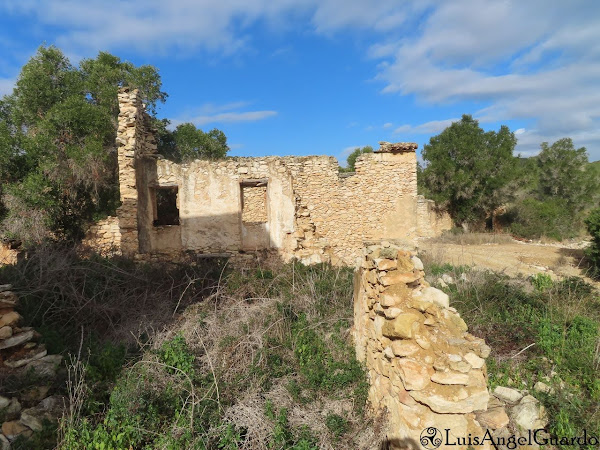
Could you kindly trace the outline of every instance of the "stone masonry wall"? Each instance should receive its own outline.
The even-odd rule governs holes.
[[[172,260],[188,250],[197,253],[235,253],[241,251],[270,250],[286,261],[294,257],[306,263],[331,262],[335,264],[353,265],[361,253],[362,243],[365,239],[402,239],[411,244],[418,236],[435,234],[440,226],[428,223],[433,216],[417,200],[416,143],[383,143],[376,152],[358,157],[355,175],[340,178],[336,158],[323,156],[291,157],[231,158],[217,161],[197,160],[183,165],[159,158],[148,117],[136,91],[123,88],[119,94],[120,109],[118,135],[120,193],[122,204],[118,211],[120,235],[114,233],[115,247],[120,247],[122,254],[132,256],[153,255]],[[176,187],[180,224],[155,226],[156,213],[155,189]],[[91,231],[89,242],[93,243],[96,230],[100,248],[106,248],[109,235],[101,226]],[[254,220],[245,220],[248,214],[261,216]],[[242,195],[258,196],[255,203],[252,197],[243,199]]]
[[[358,359],[366,364],[370,383],[369,400],[373,410],[388,412],[388,440],[406,448],[418,448],[423,433],[430,427],[443,431],[447,428],[453,440],[470,435],[483,437],[484,433],[474,413],[488,409],[489,394],[487,389],[485,360],[491,351],[484,341],[469,334],[466,325],[454,308],[450,307],[448,296],[441,291],[428,285],[424,278],[423,265],[414,253],[401,246],[387,241],[366,246],[361,266],[355,276],[354,311],[354,335]],[[443,444],[438,448],[467,448],[467,446],[447,446]]]
[[[10,449],[12,441],[21,436],[28,438],[35,432],[42,432],[46,420],[56,423],[68,405],[68,399],[59,395],[53,395],[52,390],[57,373],[62,364],[62,355],[48,355],[44,344],[39,342],[40,336],[33,328],[21,326],[22,318],[15,309],[18,305],[18,297],[8,284],[0,284],[0,449]],[[36,380],[36,385],[16,392],[3,382],[11,375]]]
[[[109,216],[105,219],[99,221],[92,225],[88,230],[85,237],[82,241],[82,245],[92,248],[98,253],[105,256],[117,255],[121,253],[121,230],[119,220],[118,218]]]
[[[435,237],[440,235],[444,232],[453,228],[453,222],[449,214],[445,211],[440,211],[437,209],[434,201],[427,199],[421,195],[417,195],[417,218],[419,234],[419,237]]]
[[[267,222],[267,190],[266,186],[261,186],[257,187],[251,186],[253,187],[244,187],[243,192],[242,222],[257,223]]]

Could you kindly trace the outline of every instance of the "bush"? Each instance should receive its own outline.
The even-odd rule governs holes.
[[[577,222],[574,222],[574,214],[563,199],[551,199],[542,201],[531,198],[518,200],[509,211],[504,219],[510,223],[510,231],[517,236],[528,239],[538,239],[544,236],[558,241],[576,236],[579,229]]]
[[[588,231],[592,238],[592,241],[585,253],[590,266],[590,275],[597,278],[600,278],[600,208],[593,210],[585,221]]]
[[[490,387],[506,385],[527,389],[544,403],[549,413],[549,431],[556,436],[579,436],[585,428],[590,433],[600,433],[600,415],[597,407],[600,396],[600,381],[597,374],[600,367],[600,356],[598,349],[600,338],[600,304],[597,291],[582,279],[573,277],[554,282],[545,274],[531,277],[527,280],[515,280],[499,274],[470,271],[466,281],[460,281],[446,289],[450,294],[452,303],[470,326],[472,333],[485,339],[492,349],[492,353],[487,362]],[[535,392],[533,388],[536,382],[541,380],[552,385],[557,393],[550,395]]]

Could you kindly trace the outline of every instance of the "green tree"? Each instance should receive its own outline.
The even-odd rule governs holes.
[[[185,123],[177,126],[173,133],[173,138],[176,151],[176,157],[185,162],[195,159],[215,159],[224,158],[229,150],[226,137],[224,133],[217,129],[213,129],[207,133],[197,128],[191,123]]]
[[[590,275],[600,279],[600,208],[591,211],[585,221],[588,231],[592,238],[591,242],[585,252],[586,256],[590,263],[591,273]]]
[[[565,201],[570,211],[575,213],[584,209],[586,204],[597,189],[597,180],[591,175],[586,148],[575,149],[573,142],[570,138],[563,138],[550,145],[546,142],[541,143],[541,151],[537,158],[539,169],[539,194],[541,198],[560,198]]]
[[[355,164],[358,157],[363,154],[368,153],[373,153],[373,148],[370,146],[365,146],[361,148],[357,147],[347,158],[347,167],[344,171],[351,172],[355,172]]]
[[[513,153],[516,142],[515,136],[506,126],[502,126],[498,132],[490,131],[486,133],[470,115],[463,115],[461,120],[453,123],[440,134],[431,138],[429,144],[424,146],[423,156],[426,166],[422,172],[422,184],[428,194],[441,206],[447,209],[456,224],[466,228],[470,225],[481,225],[488,216],[511,197],[511,184],[516,163]]]
[[[49,233],[58,238],[72,238],[80,235],[84,223],[98,214],[113,212],[118,202],[118,193],[116,179],[116,137],[118,109],[117,92],[119,87],[126,85],[139,89],[150,110],[154,112],[157,101],[165,101],[166,94],[161,91],[161,81],[156,69],[150,66],[137,67],[107,53],[100,53],[96,59],[84,59],[78,67],[74,67],[58,48],[42,46],[22,69],[12,94],[0,100],[0,158],[1,214],[0,235],[37,243]]]

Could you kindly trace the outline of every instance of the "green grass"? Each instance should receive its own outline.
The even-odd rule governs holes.
[[[444,271],[460,281],[443,289],[451,296],[451,304],[456,307],[470,328],[470,332],[485,339],[493,351],[487,362],[490,389],[499,384],[529,390],[546,406],[550,420],[549,431],[556,436],[578,436],[586,429],[590,433],[600,434],[600,379],[598,375],[600,367],[599,345],[600,341],[600,298],[597,291],[583,280],[576,277],[555,281],[545,275],[532,276],[527,280],[510,278],[496,273],[471,271],[466,273],[466,282],[455,276],[465,272],[463,268],[444,267]],[[553,395],[534,392],[533,387],[537,381],[549,382],[555,391]],[[529,344],[534,344],[521,353]]]
[[[104,414],[83,415],[64,431],[63,448],[170,448],[233,449],[256,438],[248,427],[223,415],[251,392],[257,392],[264,401],[262,408],[253,410],[269,433],[264,438],[269,449],[316,450],[324,438],[336,448],[353,448],[353,431],[363,426],[368,386],[363,368],[355,359],[353,346],[348,334],[353,315],[352,290],[352,270],[335,269],[327,265],[308,267],[294,263],[277,268],[228,272],[215,304],[199,304],[185,320],[200,330],[193,340],[183,330],[144,354],[141,360],[122,368],[104,405]],[[347,401],[355,407],[342,415],[331,413],[324,418],[328,434],[321,437],[310,423],[292,425],[289,420],[290,408],[320,409],[331,401]],[[268,399],[282,383],[292,402]],[[114,373],[109,365],[105,364],[95,371],[113,379]],[[231,307],[240,308],[245,316],[233,315],[240,324],[231,324]],[[251,345],[256,336],[260,336],[260,343]]]

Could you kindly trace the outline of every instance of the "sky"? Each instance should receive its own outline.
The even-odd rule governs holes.
[[[591,161],[600,159],[600,2],[593,0],[434,0],[169,0],[86,0],[0,0],[0,96],[11,92],[21,68],[41,45],[57,45],[74,64],[105,50],[137,65],[150,64],[158,68],[168,100],[159,107],[158,115],[177,123],[192,122],[205,131],[218,127],[226,133],[232,156],[299,155],[323,154],[335,156],[343,163],[353,148],[370,145],[377,149],[378,141],[418,142],[420,151],[431,138],[464,114],[472,114],[485,130],[496,130],[507,124],[519,139],[515,153],[530,157],[539,151],[540,143],[571,137],[577,147],[586,146]]]

